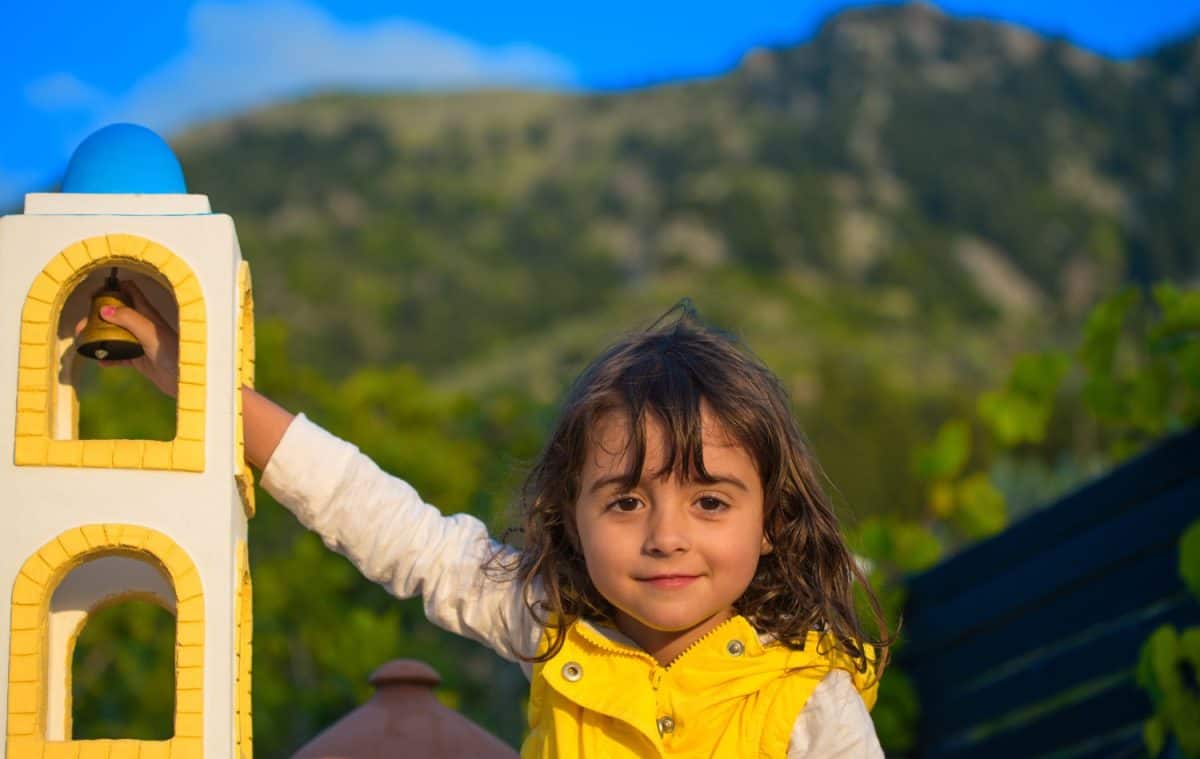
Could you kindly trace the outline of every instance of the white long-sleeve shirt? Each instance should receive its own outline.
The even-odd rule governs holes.
[[[399,598],[422,596],[426,617],[441,628],[477,640],[512,662],[533,654],[544,630],[529,613],[518,582],[486,577],[480,567],[494,551],[516,551],[492,540],[481,520],[466,514],[447,516],[423,501],[410,484],[383,471],[353,445],[330,434],[300,414],[289,426],[262,475],[262,486],[331,548],[349,558],[367,578],[382,585]],[[787,758],[872,759],[883,756],[871,718],[848,673],[835,669],[817,686],[793,725]],[[528,677],[531,666],[522,662],[522,669]]]

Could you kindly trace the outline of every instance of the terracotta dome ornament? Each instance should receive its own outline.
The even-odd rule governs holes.
[[[515,759],[518,755],[515,750],[458,713],[438,702],[432,691],[442,680],[430,666],[415,660],[400,659],[392,661],[378,668],[368,680],[377,689],[373,697],[324,731],[299,750],[292,759],[391,759],[398,756],[431,759],[467,757],[482,759]]]

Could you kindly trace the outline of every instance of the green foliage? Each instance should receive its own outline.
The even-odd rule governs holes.
[[[1139,291],[1129,287],[1102,302],[1089,317],[1079,355],[1087,374],[1082,394],[1092,413],[1106,427],[1118,433],[1112,442],[1112,454],[1121,458],[1149,440],[1166,433],[1183,429],[1200,419],[1200,315],[1200,291],[1180,289],[1166,282],[1154,287],[1152,305],[1144,302]]]
[[[971,457],[970,426],[965,419],[952,419],[943,424],[931,445],[919,448],[913,462],[913,472],[919,478],[929,482],[928,508],[931,517],[942,521],[944,526],[952,526],[965,540],[985,537],[1002,529],[1008,521],[1004,495],[998,490],[985,473],[977,472],[964,475],[963,471]]]
[[[72,664],[72,733],[75,739],[120,738],[147,740],[164,740],[174,735],[174,652],[175,622],[169,612],[151,601],[127,600],[100,609],[90,617],[76,641]]]
[[[903,572],[919,572],[936,564],[942,557],[942,544],[930,530],[920,524],[892,519],[874,517],[863,522],[858,529],[857,539],[852,541],[862,553],[871,557],[872,561],[891,565]]]
[[[1058,350],[1019,356],[1002,388],[983,392],[975,404],[976,420],[956,416],[943,423],[930,443],[918,447],[911,461],[913,475],[927,485],[926,511],[922,520],[867,520],[853,543],[871,562],[871,577],[890,616],[902,608],[904,576],[936,562],[940,556],[967,542],[994,534],[1006,527],[1010,517],[1008,500],[990,473],[1000,461],[1009,466],[1022,455],[1043,456],[1062,445],[1055,425],[1087,430],[1100,440],[1110,462],[1118,462],[1161,434],[1200,422],[1200,360],[1200,292],[1162,283],[1154,289],[1153,305],[1144,302],[1139,291],[1129,287],[1098,303],[1087,318],[1079,348],[1072,353]],[[1149,748],[1162,747],[1168,734],[1178,734],[1181,745],[1190,746],[1177,725],[1200,725],[1194,646],[1200,645],[1200,627],[1178,635],[1166,627],[1156,633],[1143,654],[1138,681],[1151,690],[1157,712],[1144,731]],[[1191,589],[1200,589],[1200,527],[1200,522],[1184,534],[1180,549],[1180,574]],[[880,694],[890,719],[912,714],[906,696]],[[890,750],[903,750],[903,728],[896,743],[887,744]],[[1087,457],[1086,448],[1075,455]]]
[[[1000,532],[1007,524],[1008,520],[1004,496],[991,482],[986,474],[978,472],[963,479],[958,485],[956,491],[956,499],[959,505],[954,514],[954,522],[968,538],[981,538]]]
[[[1182,750],[1190,756],[1200,756],[1200,626],[1193,626],[1179,633],[1173,625],[1162,625],[1150,636],[1142,647],[1137,670],[1137,682],[1148,693],[1156,711],[1144,726],[1144,741],[1151,756],[1157,756],[1162,750],[1169,736],[1174,736]],[[1179,541],[1179,574],[1194,597],[1200,601],[1200,520],[1196,520],[1185,530]]]
[[[1137,682],[1148,692],[1157,711],[1145,730],[1147,746],[1152,755],[1157,755],[1164,745],[1166,735],[1173,735],[1184,752],[1190,756],[1200,756],[1200,682],[1196,679],[1200,669],[1200,627],[1190,628],[1180,633],[1172,625],[1165,625],[1155,631],[1143,647],[1137,670]]]
[[[1069,367],[1069,358],[1059,353],[1043,353],[1019,357],[1004,388],[983,393],[978,401],[977,414],[994,438],[1002,445],[1011,447],[1026,443],[1038,443],[1043,442],[1059,386]]]
[[[1185,584],[1194,596],[1200,599],[1200,520],[1190,526],[1183,534],[1180,540],[1179,547],[1180,558],[1179,563],[1179,573]]]
[[[78,389],[79,411],[79,434],[82,439],[111,439],[124,437],[151,440],[172,440],[175,435],[175,402],[157,390],[152,383],[131,367],[116,367],[104,370],[92,361],[81,361]]]
[[[890,668],[880,682],[877,703],[871,714],[881,744],[894,753],[908,752],[915,744],[917,719],[919,715],[919,700],[910,678],[904,673],[895,668]]]
[[[914,463],[915,474],[923,479],[951,479],[958,475],[966,464],[970,453],[970,430],[968,424],[962,420],[956,419],[945,422],[930,445],[917,450]]]

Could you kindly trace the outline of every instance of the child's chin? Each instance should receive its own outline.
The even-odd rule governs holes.
[[[695,615],[658,615],[654,619],[643,622],[646,626],[659,632],[670,633],[685,633],[707,624],[713,620],[713,616],[696,617]],[[714,622],[709,626],[715,626]]]

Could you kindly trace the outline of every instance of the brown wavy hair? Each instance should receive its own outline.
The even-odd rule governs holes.
[[[597,423],[608,414],[622,414],[629,423],[631,454],[626,486],[633,487],[641,477],[646,448],[644,422],[650,414],[663,424],[665,439],[665,471],[711,481],[702,458],[701,407],[704,403],[728,434],[750,453],[762,481],[764,496],[764,533],[773,550],[762,556],[751,584],[735,603],[735,610],[785,645],[802,649],[809,630],[820,631],[861,670],[882,674],[889,640],[866,641],[855,610],[854,585],[860,584],[881,637],[887,630],[877,599],[843,539],[830,502],[821,486],[823,475],[790,410],[786,392],[777,377],[733,336],[702,323],[686,300],[645,331],[629,334],[592,361],[571,386],[553,432],[525,480],[521,502],[524,546],[506,570],[517,575],[534,618],[550,631],[548,649],[527,661],[547,661],[562,648],[567,627],[579,618],[612,620],[615,609],[592,584],[575,535],[574,514],[584,461]],[[544,599],[529,592],[535,581],[543,584]]]

